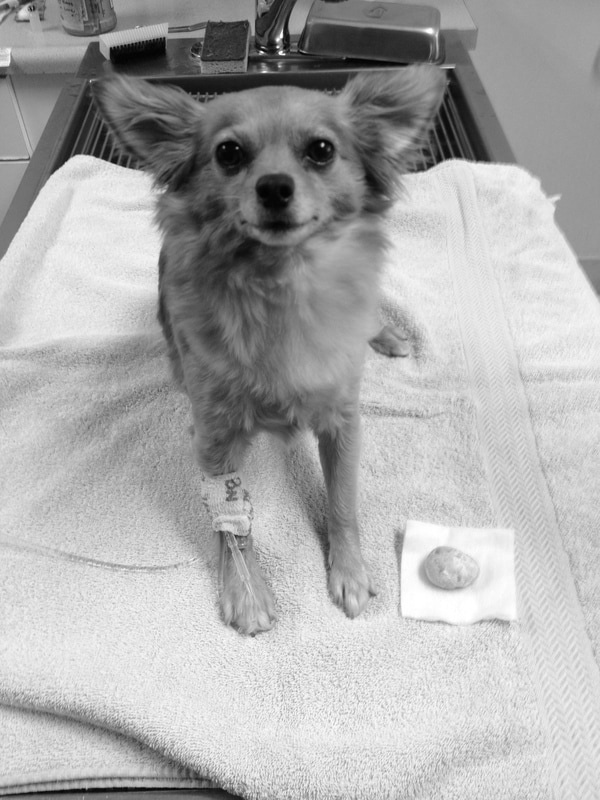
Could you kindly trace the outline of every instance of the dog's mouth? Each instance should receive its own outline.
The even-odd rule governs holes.
[[[299,223],[294,223],[283,220],[276,220],[272,221],[263,222],[259,227],[263,230],[275,233],[283,233],[303,227],[303,224]]]
[[[292,246],[298,244],[310,236],[319,227],[319,219],[316,215],[304,221],[295,221],[285,217],[270,219],[263,219],[256,222],[252,222],[243,218],[240,219],[240,230],[251,238],[272,246]]]

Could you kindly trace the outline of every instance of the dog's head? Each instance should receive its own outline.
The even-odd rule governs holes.
[[[435,67],[412,67],[378,74],[363,73],[350,81],[337,97],[289,86],[259,88],[222,96],[205,104],[194,101],[183,91],[134,79],[115,78],[97,83],[94,93],[103,115],[123,147],[138,158],[159,185],[184,198],[187,206],[199,220],[216,220],[243,237],[274,246],[294,245],[339,221],[383,210],[395,197],[399,179],[439,106],[445,84],[443,73]]]

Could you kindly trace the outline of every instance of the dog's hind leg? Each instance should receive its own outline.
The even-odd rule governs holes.
[[[319,452],[327,489],[329,505],[328,536],[329,540],[329,587],[332,598],[342,608],[349,617],[355,617],[363,611],[370,597],[378,592],[361,553],[356,512],[356,503],[360,446],[360,421],[358,411],[355,407],[350,413],[344,414],[341,423],[318,432]]]
[[[410,348],[407,340],[400,329],[394,326],[386,325],[381,330],[376,336],[369,340],[370,346],[376,351],[384,355],[392,357],[407,357],[410,353]]]
[[[161,251],[159,259],[159,296],[157,316],[159,322],[167,345],[167,350],[171,368],[173,379],[179,388],[184,388],[184,377],[181,356],[176,341],[163,291],[164,258]],[[186,344],[185,339],[181,339],[179,346],[185,348]]]

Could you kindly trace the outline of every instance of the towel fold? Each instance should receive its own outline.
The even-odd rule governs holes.
[[[0,266],[0,703],[13,735],[0,737],[0,793],[37,788],[134,785],[215,785],[254,800],[272,798],[577,798],[600,796],[600,603],[598,476],[600,472],[600,308],[553,220],[553,208],[534,179],[515,167],[450,162],[406,180],[407,196],[389,214],[390,250],[382,288],[382,320],[405,329],[412,355],[396,361],[369,353],[361,395],[363,429],[359,505],[363,551],[380,591],[360,617],[351,621],[329,600],[326,576],[326,500],[316,444],[308,433],[289,451],[267,435],[256,438],[244,470],[253,505],[254,548],[277,605],[278,623],[271,633],[244,639],[220,621],[217,594],[217,549],[190,446],[188,401],[171,386],[155,311],[158,237],[152,222],[152,189],[146,176],[86,157],[75,157],[48,181]],[[408,519],[425,519],[443,527],[514,529],[518,622],[487,620],[472,626],[435,625],[401,616],[401,544]]]

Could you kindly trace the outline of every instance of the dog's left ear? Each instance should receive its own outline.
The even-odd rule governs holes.
[[[394,198],[400,177],[423,142],[426,133],[441,103],[446,85],[446,79],[442,70],[434,66],[422,65],[375,73],[364,72],[349,81],[338,98],[344,104],[351,135],[364,166],[374,208],[388,203]]]
[[[191,170],[198,149],[204,112],[202,105],[189,97],[186,92],[175,87],[156,85],[144,80],[117,76],[97,82],[93,88],[94,98],[111,130],[124,150],[133,155],[141,162],[141,166],[153,175],[157,183],[174,188],[180,185]]]

